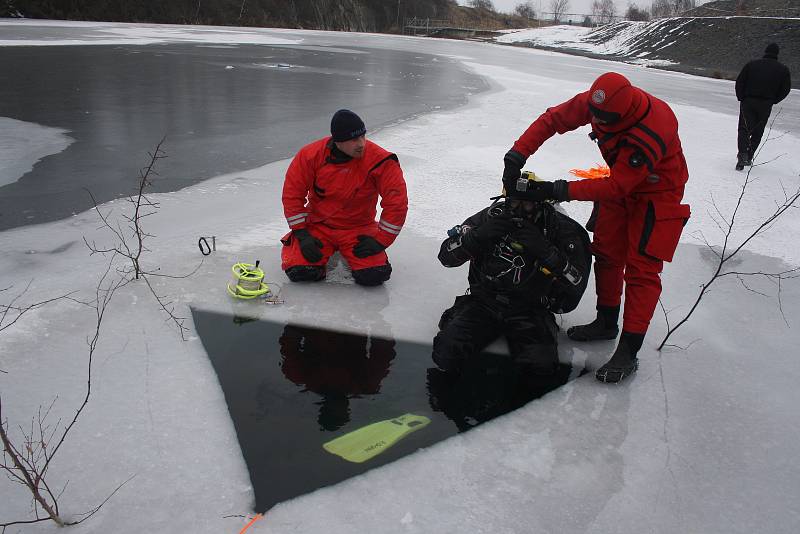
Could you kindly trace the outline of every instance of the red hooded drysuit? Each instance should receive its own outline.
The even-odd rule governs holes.
[[[344,158],[332,152],[334,146],[330,136],[304,146],[297,154],[287,170],[282,197],[286,220],[291,230],[306,229],[323,244],[321,260],[312,264],[303,257],[297,239],[291,239],[291,232],[283,237],[282,270],[299,265],[324,265],[337,249],[353,270],[358,270],[388,264],[388,257],[384,251],[361,259],[353,255],[353,248],[358,242],[357,235],[369,235],[385,247],[391,245],[401,230],[406,218],[408,201],[405,180],[396,156],[367,139],[362,158]],[[382,212],[379,222],[375,221],[378,195],[381,199]]]
[[[613,307],[620,305],[624,279],[625,295],[623,331],[645,334],[661,292],[660,275],[664,261],[671,261],[684,226],[690,215],[690,206],[681,203],[688,172],[679,137],[677,119],[667,103],[633,86],[621,75],[610,73],[599,78],[590,89],[557,106],[548,109],[534,121],[513,146],[513,150],[527,158],[555,133],[562,134],[592,123],[591,138],[596,142],[611,171],[609,178],[580,180],[568,184],[568,199],[596,201],[592,219],[594,223],[593,251],[595,258],[597,305]]]

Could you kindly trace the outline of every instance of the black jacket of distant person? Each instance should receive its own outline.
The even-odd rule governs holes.
[[[788,95],[791,89],[791,78],[789,69],[777,60],[778,50],[777,46],[767,46],[767,51],[762,58],[750,61],[743,67],[737,78],[735,87],[737,99],[741,101],[748,99],[756,99],[768,101],[772,105],[779,103]]]
[[[751,165],[756,150],[760,144],[773,106],[783,100],[791,91],[791,79],[789,69],[777,60],[779,46],[772,42],[766,48],[763,58],[748,62],[743,68],[737,78],[735,87],[737,98],[740,102],[737,143],[738,147],[737,170],[743,170],[744,166]]]

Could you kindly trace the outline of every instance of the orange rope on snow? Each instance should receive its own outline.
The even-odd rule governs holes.
[[[251,519],[244,527],[240,532],[240,534],[244,534],[255,522],[263,517],[263,514],[259,513]]]
[[[569,172],[574,175],[581,178],[596,179],[608,178],[611,173],[610,168],[604,164],[598,164],[588,169],[571,169]]]

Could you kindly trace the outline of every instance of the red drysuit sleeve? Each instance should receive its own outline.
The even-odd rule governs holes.
[[[291,230],[298,230],[306,227],[306,223],[309,213],[306,202],[307,196],[313,184],[314,172],[311,165],[311,158],[305,147],[297,153],[286,172],[282,195],[282,201],[287,222]]]
[[[611,168],[611,173],[608,178],[596,179],[591,179],[569,182],[568,187],[568,193],[570,200],[587,200],[598,201],[622,198],[629,195],[650,173],[646,164],[642,162],[637,166],[631,166],[631,157],[638,152],[635,146],[627,146],[620,149],[614,164]]]
[[[380,203],[382,210],[379,222],[379,233],[376,239],[383,245],[387,247],[393,243],[402,229],[406,218],[408,206],[407,189],[402,170],[398,162],[394,159],[388,159],[375,171],[379,194],[381,198]]]
[[[512,149],[527,158],[532,154],[548,139],[557,133],[562,134],[574,130],[591,122],[591,116],[588,103],[589,96],[588,91],[579,94],[567,101],[554,107],[549,108],[533,122],[514,144]]]

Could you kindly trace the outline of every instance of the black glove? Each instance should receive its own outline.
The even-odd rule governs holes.
[[[526,158],[519,153],[512,149],[504,155],[504,167],[503,178],[504,186],[507,180],[516,181],[520,176],[522,167],[525,165]]]
[[[524,253],[534,257],[537,261],[539,266],[545,269],[551,274],[564,278],[573,285],[578,285],[582,279],[580,272],[571,265],[566,256],[546,240],[540,229],[527,221],[519,230],[512,234],[512,247],[516,244],[522,245]]]
[[[356,257],[363,258],[377,254],[385,249],[386,247],[370,236],[366,235],[358,235],[357,238],[359,242],[353,247],[353,252]]]
[[[472,229],[462,237],[462,244],[470,254],[475,255],[493,245],[516,228],[516,224],[509,217],[503,216],[496,216],[488,219],[477,227]]]
[[[311,263],[315,263],[321,260],[323,256],[322,251],[323,243],[312,235],[305,229],[299,229],[292,232],[294,237],[298,240],[301,252],[304,258]]]
[[[568,192],[568,183],[564,180],[557,180],[553,182],[541,181],[530,181],[526,192],[515,195],[516,197],[528,200],[539,202],[546,200],[566,201],[570,200]]]

